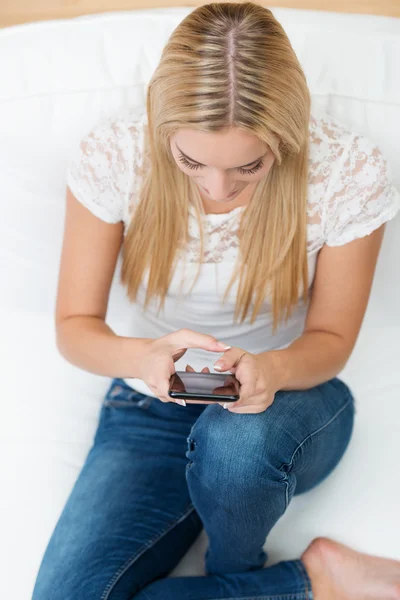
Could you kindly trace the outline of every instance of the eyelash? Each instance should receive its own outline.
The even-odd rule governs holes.
[[[242,173],[243,174],[253,174],[262,168],[263,164],[264,164],[262,160],[260,162],[256,164],[253,168],[247,170],[242,168],[238,168],[238,171]],[[197,169],[201,168],[201,165],[194,163],[189,162],[183,155],[179,155],[179,159],[186,167],[197,170]]]

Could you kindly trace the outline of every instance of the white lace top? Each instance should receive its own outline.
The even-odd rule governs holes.
[[[228,213],[204,215],[205,255],[199,278],[191,294],[186,294],[197,271],[199,256],[199,234],[194,209],[190,204],[189,225],[189,241],[185,258],[175,271],[163,309],[157,318],[158,301],[154,301],[143,311],[147,274],[142,283],[137,302],[132,308],[132,320],[127,325],[126,336],[156,338],[183,327],[211,334],[230,345],[240,347],[254,353],[286,347],[302,334],[308,305],[301,303],[286,324],[282,324],[273,337],[271,304],[267,298],[255,322],[249,323],[251,312],[242,324],[232,323],[238,282],[233,285],[227,302],[223,305],[222,298],[236,259],[239,246],[237,234],[242,207],[237,207]],[[391,182],[387,164],[379,149],[367,138],[353,132],[333,118],[313,109],[310,121],[308,235],[309,288],[313,281],[318,253],[325,243],[330,246],[342,245],[368,234],[395,216],[400,209],[400,197]],[[138,192],[142,177],[149,163],[144,153],[144,129],[148,123],[145,107],[122,109],[113,115],[102,119],[85,135],[72,155],[67,168],[67,183],[77,199],[95,215],[108,223],[124,222],[126,232],[139,196]],[[197,371],[207,365],[213,373],[213,364],[220,355],[192,348],[175,364],[177,372],[189,362]],[[127,378],[126,382],[139,391],[153,395],[144,382],[135,378]]]

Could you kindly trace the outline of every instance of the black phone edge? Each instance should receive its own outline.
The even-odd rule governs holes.
[[[183,392],[179,392],[169,391],[168,393],[170,397],[178,399],[189,399],[187,400],[193,399],[206,400],[225,401],[234,402],[239,400],[240,396],[226,396],[224,395],[218,396],[206,394],[188,394]]]

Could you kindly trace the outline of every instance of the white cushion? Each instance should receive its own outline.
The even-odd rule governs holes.
[[[109,380],[74,368],[59,355],[55,346],[53,317],[63,229],[66,162],[74,145],[99,117],[127,104],[144,105],[146,87],[170,33],[192,8],[173,8],[115,13],[16,26],[0,31],[0,153],[1,175],[0,264],[1,270],[0,321],[1,333],[0,364],[3,377],[3,407],[0,428],[3,460],[1,464],[0,553],[4,555],[3,596],[10,600],[29,599],[44,549],[92,442],[101,402]],[[397,362],[400,354],[400,282],[398,260],[400,253],[400,223],[398,218],[388,224],[370,302],[356,348],[341,377],[351,386],[358,399],[357,425],[350,446],[340,465],[321,486],[295,499],[271,533],[266,544],[270,563],[298,557],[314,537],[324,534],[366,552],[400,559],[400,548],[394,532],[400,528],[398,505],[400,482],[393,474],[393,459],[400,451],[400,375]],[[305,70],[314,103],[378,143],[388,160],[396,183],[400,186],[400,156],[397,148],[400,137],[400,19],[277,9],[273,11],[285,28]],[[118,280],[119,262],[110,299],[107,322],[120,335],[131,310]],[[205,531],[172,574],[203,574],[202,556],[207,541]]]

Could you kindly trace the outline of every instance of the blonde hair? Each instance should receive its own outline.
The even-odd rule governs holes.
[[[280,320],[289,318],[303,288],[303,297],[306,302],[308,283],[307,243],[306,237],[310,95],[303,71],[285,32],[270,10],[253,2],[227,3],[214,2],[199,7],[184,18],[172,33],[164,49],[159,63],[148,85],[146,103],[148,122],[146,142],[151,160],[151,168],[143,180],[138,204],[124,240],[121,280],[127,287],[128,299],[135,301],[145,268],[149,265],[149,277],[145,303],[146,308],[152,296],[160,296],[162,308],[171,281],[174,262],[187,242],[189,212],[188,199],[192,197],[199,225],[201,259],[196,279],[200,271],[204,248],[201,216],[204,212],[198,188],[179,168],[172,155],[169,138],[179,128],[191,128],[212,133],[230,127],[240,127],[257,136],[271,148],[275,158],[268,175],[258,182],[250,203],[243,210],[238,233],[239,241],[238,261],[224,296],[224,302],[236,277],[240,274],[234,318],[244,320],[255,297],[251,320],[253,324],[267,293],[271,294],[274,333]]]

